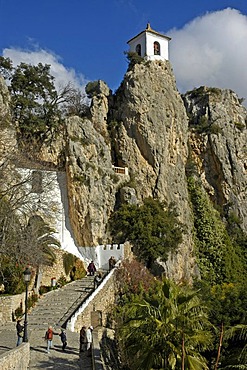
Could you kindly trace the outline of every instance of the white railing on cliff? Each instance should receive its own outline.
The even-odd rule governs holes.
[[[112,165],[112,167],[115,173],[118,174],[124,175],[128,176],[129,175],[128,171],[128,167],[119,167]]]

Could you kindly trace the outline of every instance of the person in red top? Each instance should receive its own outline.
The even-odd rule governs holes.
[[[47,353],[50,353],[50,350],[52,346],[52,341],[54,332],[53,331],[52,326],[49,326],[47,332],[46,330],[45,338],[47,341]]]

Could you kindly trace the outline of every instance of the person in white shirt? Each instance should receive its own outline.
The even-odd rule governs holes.
[[[88,356],[91,356],[92,354],[91,350],[92,348],[92,335],[93,327],[91,326],[89,326],[86,331],[86,338],[87,348]]]

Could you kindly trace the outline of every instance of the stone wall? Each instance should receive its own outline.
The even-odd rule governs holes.
[[[19,346],[0,355],[0,369],[3,370],[24,370],[28,369],[30,358],[30,344],[28,343],[24,343]]]
[[[56,281],[63,275],[64,276],[65,276],[67,281],[71,281],[69,275],[66,275],[65,272],[63,264],[63,255],[68,253],[63,250],[59,249],[55,249],[54,251],[56,255],[56,263],[52,266],[44,266],[43,269],[42,277],[40,285],[51,286],[51,279],[55,277]]]
[[[83,311],[77,318],[74,327],[74,332],[79,332],[83,325],[87,326],[91,325],[94,327],[101,326],[106,326],[107,320],[107,314],[110,310],[115,301],[115,273],[116,269],[115,268],[109,277],[104,286],[104,281],[101,286],[103,287],[99,286],[94,297],[88,304]]]
[[[16,295],[10,296],[0,296],[0,324],[4,324],[8,322],[12,322],[13,320],[13,316],[16,309],[20,306],[20,305],[22,301],[23,306],[23,310],[24,310],[25,302],[25,291],[24,293]]]

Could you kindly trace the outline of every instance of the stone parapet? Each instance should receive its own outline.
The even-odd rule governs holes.
[[[30,357],[30,344],[28,343],[24,343],[19,346],[11,350],[4,353],[4,354],[0,355],[0,369],[3,370],[24,370],[28,369],[29,365]]]
[[[21,293],[23,294],[19,294],[10,296],[0,296],[0,324],[3,324],[14,321],[13,320],[15,310],[19,307],[22,302],[23,306],[23,310],[24,310],[25,300],[25,293]]]
[[[101,284],[93,293],[89,298],[82,306],[78,311],[78,313],[73,321],[73,328],[71,327],[72,330],[78,333],[83,325],[87,326],[91,325],[95,327],[102,326],[106,326],[108,313],[111,307],[115,302],[115,274],[116,268],[114,268],[105,278]]]

